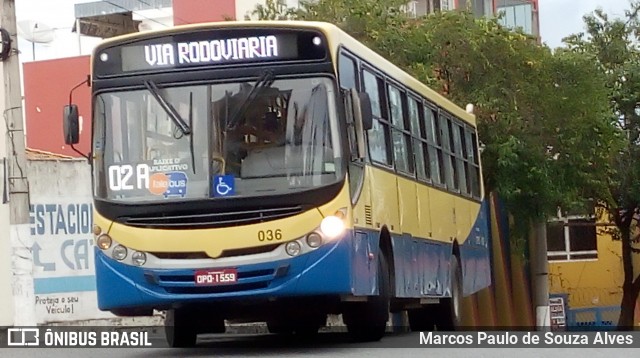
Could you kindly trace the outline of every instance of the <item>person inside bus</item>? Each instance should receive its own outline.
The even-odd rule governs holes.
[[[241,167],[243,161],[253,149],[262,148],[266,146],[284,145],[284,136],[279,131],[278,117],[276,112],[268,111],[261,115],[258,110],[254,110],[247,113],[243,122],[238,128],[226,132],[225,145],[226,151],[225,160],[227,164],[226,168],[229,174],[238,175],[239,173],[237,169]]]

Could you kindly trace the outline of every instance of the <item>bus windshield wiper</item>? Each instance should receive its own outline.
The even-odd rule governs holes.
[[[248,94],[238,106],[235,111],[230,118],[226,126],[226,130],[231,130],[235,129],[238,124],[238,122],[251,103],[253,102],[264,89],[271,87],[275,80],[272,71],[267,70],[257,79],[256,83],[252,86],[250,91]]]
[[[184,135],[188,135],[191,134],[191,129],[187,123],[181,117],[177,111],[172,104],[167,101],[160,93],[156,83],[150,80],[145,80],[144,82],[145,86],[167,114]]]

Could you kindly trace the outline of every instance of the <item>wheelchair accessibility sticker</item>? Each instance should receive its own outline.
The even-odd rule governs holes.
[[[233,175],[222,175],[220,176],[214,176],[214,181],[213,185],[214,197],[222,197],[235,195],[235,179]]]

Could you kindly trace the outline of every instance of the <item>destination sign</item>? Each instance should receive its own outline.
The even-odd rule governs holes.
[[[162,44],[144,45],[144,52],[145,60],[148,65],[153,67],[162,66],[186,65],[190,64],[223,62],[233,60],[252,60],[264,58],[274,58],[278,57],[278,40],[276,36],[264,36],[206,41],[182,42],[175,44]],[[132,48],[123,48],[123,51],[129,50]]]
[[[309,30],[266,29],[211,29],[180,33],[113,46],[97,50],[94,60],[94,70],[97,76],[124,74],[134,72],[151,72],[196,67],[203,67],[280,61],[319,60],[327,58],[325,38],[318,32]]]

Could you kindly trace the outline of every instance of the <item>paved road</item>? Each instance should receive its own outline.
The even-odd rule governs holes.
[[[104,349],[90,348],[68,349],[63,348],[17,349],[0,349],[0,357],[38,358],[61,357],[67,358],[78,357],[114,358],[119,357],[150,357],[154,358],[173,357],[227,357],[276,356],[299,357],[303,356],[322,357],[341,357],[345,356],[375,358],[427,357],[444,357],[448,358],[465,357],[483,358],[488,357],[515,357],[519,358],[558,357],[564,358],[629,357],[637,357],[639,352],[635,349],[592,348],[584,349],[564,349],[560,348],[544,349],[501,348],[489,349],[451,348],[388,348],[392,347],[415,347],[420,338],[418,333],[404,333],[390,334],[381,341],[373,343],[351,343],[345,333],[322,333],[312,340],[305,341],[289,337],[259,334],[231,335],[209,335],[200,337],[196,349],[171,349],[167,347],[163,337],[156,335],[149,337],[153,348],[115,348]]]

